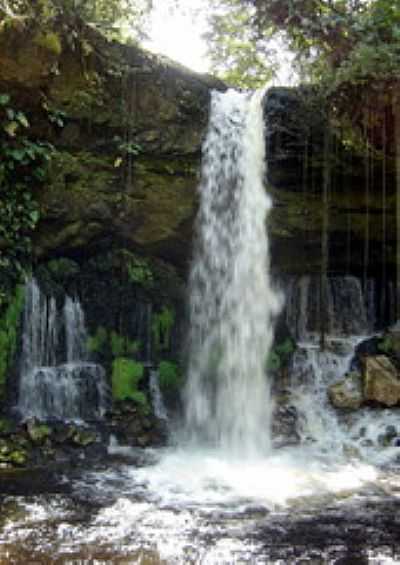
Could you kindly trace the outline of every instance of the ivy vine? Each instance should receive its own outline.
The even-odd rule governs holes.
[[[47,177],[48,166],[53,150],[52,144],[29,137],[31,127],[29,120],[25,113],[14,105],[9,94],[0,92],[0,249],[0,310],[11,289],[20,278],[30,260],[31,244],[31,235],[37,224],[40,216],[38,203],[34,193]]]

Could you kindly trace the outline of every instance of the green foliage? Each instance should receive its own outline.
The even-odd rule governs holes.
[[[239,1],[233,0],[217,0],[213,5],[208,19],[209,29],[205,36],[208,47],[208,56],[211,62],[211,71],[230,85],[242,88],[258,88],[270,80],[274,72],[274,68],[271,62],[271,47],[265,36],[258,35],[253,25],[254,9]]]
[[[276,345],[271,350],[268,355],[266,366],[267,371],[278,371],[287,364],[291,356],[295,350],[295,344],[293,340],[287,337],[285,340]]]
[[[0,319],[0,398],[3,396],[5,383],[7,372],[15,354],[18,337],[18,327],[23,306],[24,300],[24,288],[21,286],[17,286],[14,296],[5,309],[3,316]]]
[[[128,337],[119,334],[114,331],[111,331],[110,336],[110,343],[112,355],[115,357],[121,357],[125,355],[131,355],[136,354],[138,350],[140,345],[138,341],[130,341]]]
[[[67,278],[71,278],[78,274],[79,270],[79,266],[77,262],[67,258],[51,259],[46,265],[47,269],[56,280],[63,281]]]
[[[151,286],[154,281],[153,273],[148,263],[145,259],[139,258],[130,253],[129,259],[126,265],[128,276],[130,282],[144,286]]]
[[[60,39],[56,33],[50,31],[48,32],[43,32],[38,34],[35,39],[35,43],[39,46],[57,56],[61,55],[62,51],[62,47]]]
[[[266,365],[267,369],[267,371],[277,371],[281,368],[282,364],[281,359],[279,355],[276,351],[272,350],[271,350],[268,356]]]
[[[159,375],[159,384],[162,391],[167,393],[170,392],[177,392],[181,387],[183,383],[183,379],[177,364],[171,361],[164,361],[166,360],[160,362],[158,367]]]
[[[14,281],[18,280],[30,258],[31,233],[35,228],[39,219],[39,207],[33,193],[34,188],[39,186],[46,180],[48,165],[54,148],[50,144],[28,137],[30,123],[24,112],[14,107],[11,103],[11,97],[6,93],[1,93],[0,98],[0,193],[2,194],[0,210],[0,277],[2,281],[10,278]],[[4,287],[0,282],[0,289],[4,291]]]
[[[98,326],[98,327],[94,336],[89,336],[87,340],[86,346],[89,353],[99,353],[103,351],[108,341],[108,336],[107,331],[103,326]]]
[[[390,354],[393,350],[394,349],[393,345],[393,340],[391,336],[390,335],[386,335],[381,339],[379,341],[377,347],[379,350],[386,354]]]
[[[127,336],[121,335],[114,331],[108,332],[104,327],[99,326],[94,335],[89,337],[86,344],[87,348],[90,353],[100,353],[107,354],[109,351],[114,358],[127,356],[136,354],[140,346],[140,342],[136,341],[131,341]]]
[[[166,306],[164,306],[161,311],[153,316],[152,325],[152,332],[155,346],[157,350],[168,350],[170,346],[171,338],[171,333],[175,320],[175,313],[174,309]]]
[[[110,38],[117,38],[126,33],[133,34],[140,38],[144,38],[148,15],[152,6],[152,0],[34,0],[7,0],[7,9],[3,7],[0,1],[0,16],[5,15],[10,19],[31,18],[39,20],[44,23],[56,17],[73,20],[80,18],[101,30]],[[50,44],[54,49],[54,41],[47,40],[45,45]],[[72,38],[76,33],[74,28]]]
[[[138,390],[138,386],[144,375],[144,368],[142,363],[123,357],[118,357],[113,361],[112,370],[112,392],[114,401],[132,400],[141,406],[146,410],[148,407],[148,401],[146,396],[142,391]]]

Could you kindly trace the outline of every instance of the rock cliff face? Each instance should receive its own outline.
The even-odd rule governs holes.
[[[333,129],[328,123],[318,102],[313,100],[312,92],[283,88],[273,88],[267,94],[265,101],[267,155],[268,159],[268,179],[274,202],[270,228],[272,234],[273,261],[279,271],[293,274],[306,273],[320,273],[324,263],[328,274],[350,274],[360,277],[394,277],[396,266],[396,229],[395,206],[396,199],[395,160],[393,147],[388,143],[386,155],[381,148],[373,148],[367,157],[354,143],[350,145],[341,131]]]
[[[38,195],[41,208],[41,220],[34,236],[34,255],[37,260],[66,256],[80,260],[112,248],[127,248],[137,253],[163,259],[184,272],[189,258],[199,170],[201,143],[207,123],[210,88],[225,89],[224,85],[209,77],[195,74],[165,59],[154,56],[136,47],[109,42],[93,30],[78,22],[59,22],[44,31],[31,23],[4,28],[0,34],[0,91],[9,92],[23,105],[32,122],[34,134],[51,142],[55,147],[48,184]],[[365,160],[349,151],[334,132],[330,132],[322,112],[306,92],[273,87],[265,97],[266,135],[269,185],[275,203],[269,226],[272,237],[273,265],[278,272],[294,274],[320,272],[324,264],[330,274],[351,273],[359,276],[394,275],[396,243],[394,160],[389,158],[386,164],[386,189],[382,194],[382,159]]]
[[[115,246],[128,246],[140,252],[166,258],[177,264],[182,263],[182,254],[186,257],[195,205],[195,189],[198,175],[201,141],[207,120],[210,87],[223,88],[221,84],[209,77],[196,74],[135,47],[129,47],[109,42],[91,29],[75,22],[54,22],[53,27],[45,31],[28,24],[18,27],[5,28],[0,35],[0,91],[12,93],[14,99],[22,104],[33,125],[32,133],[51,142],[55,147],[48,184],[38,195],[42,218],[34,238],[34,254],[39,259],[51,256],[86,256],[98,250]]]

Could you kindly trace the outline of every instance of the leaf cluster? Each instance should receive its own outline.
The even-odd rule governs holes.
[[[21,21],[32,19],[39,20],[44,24],[51,19],[58,18],[71,20],[79,19],[99,29],[110,38],[120,38],[124,29],[135,34],[138,39],[146,36],[147,18],[152,6],[152,0],[34,0],[0,0],[0,19],[17,19]]]
[[[30,126],[28,118],[22,110],[15,108],[8,94],[0,94],[0,207],[0,273],[2,282],[10,278],[16,280],[23,273],[25,265],[29,260],[31,237],[32,232],[35,228],[39,219],[39,207],[34,195],[34,191],[46,178],[48,165],[54,148],[50,144],[28,137]]]

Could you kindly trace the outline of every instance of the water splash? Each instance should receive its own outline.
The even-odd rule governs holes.
[[[190,321],[188,382],[185,393],[186,428],[195,444],[209,444],[238,453],[265,452],[270,446],[270,426],[272,403],[264,366],[273,336],[273,319],[280,307],[280,298],[272,288],[270,279],[268,243],[265,222],[271,203],[263,185],[264,167],[264,151],[262,91],[250,97],[246,94],[229,91],[223,94],[216,92],[212,93],[211,113],[208,133],[203,149],[202,180],[200,186],[200,207],[197,222],[197,238],[190,278]]]

